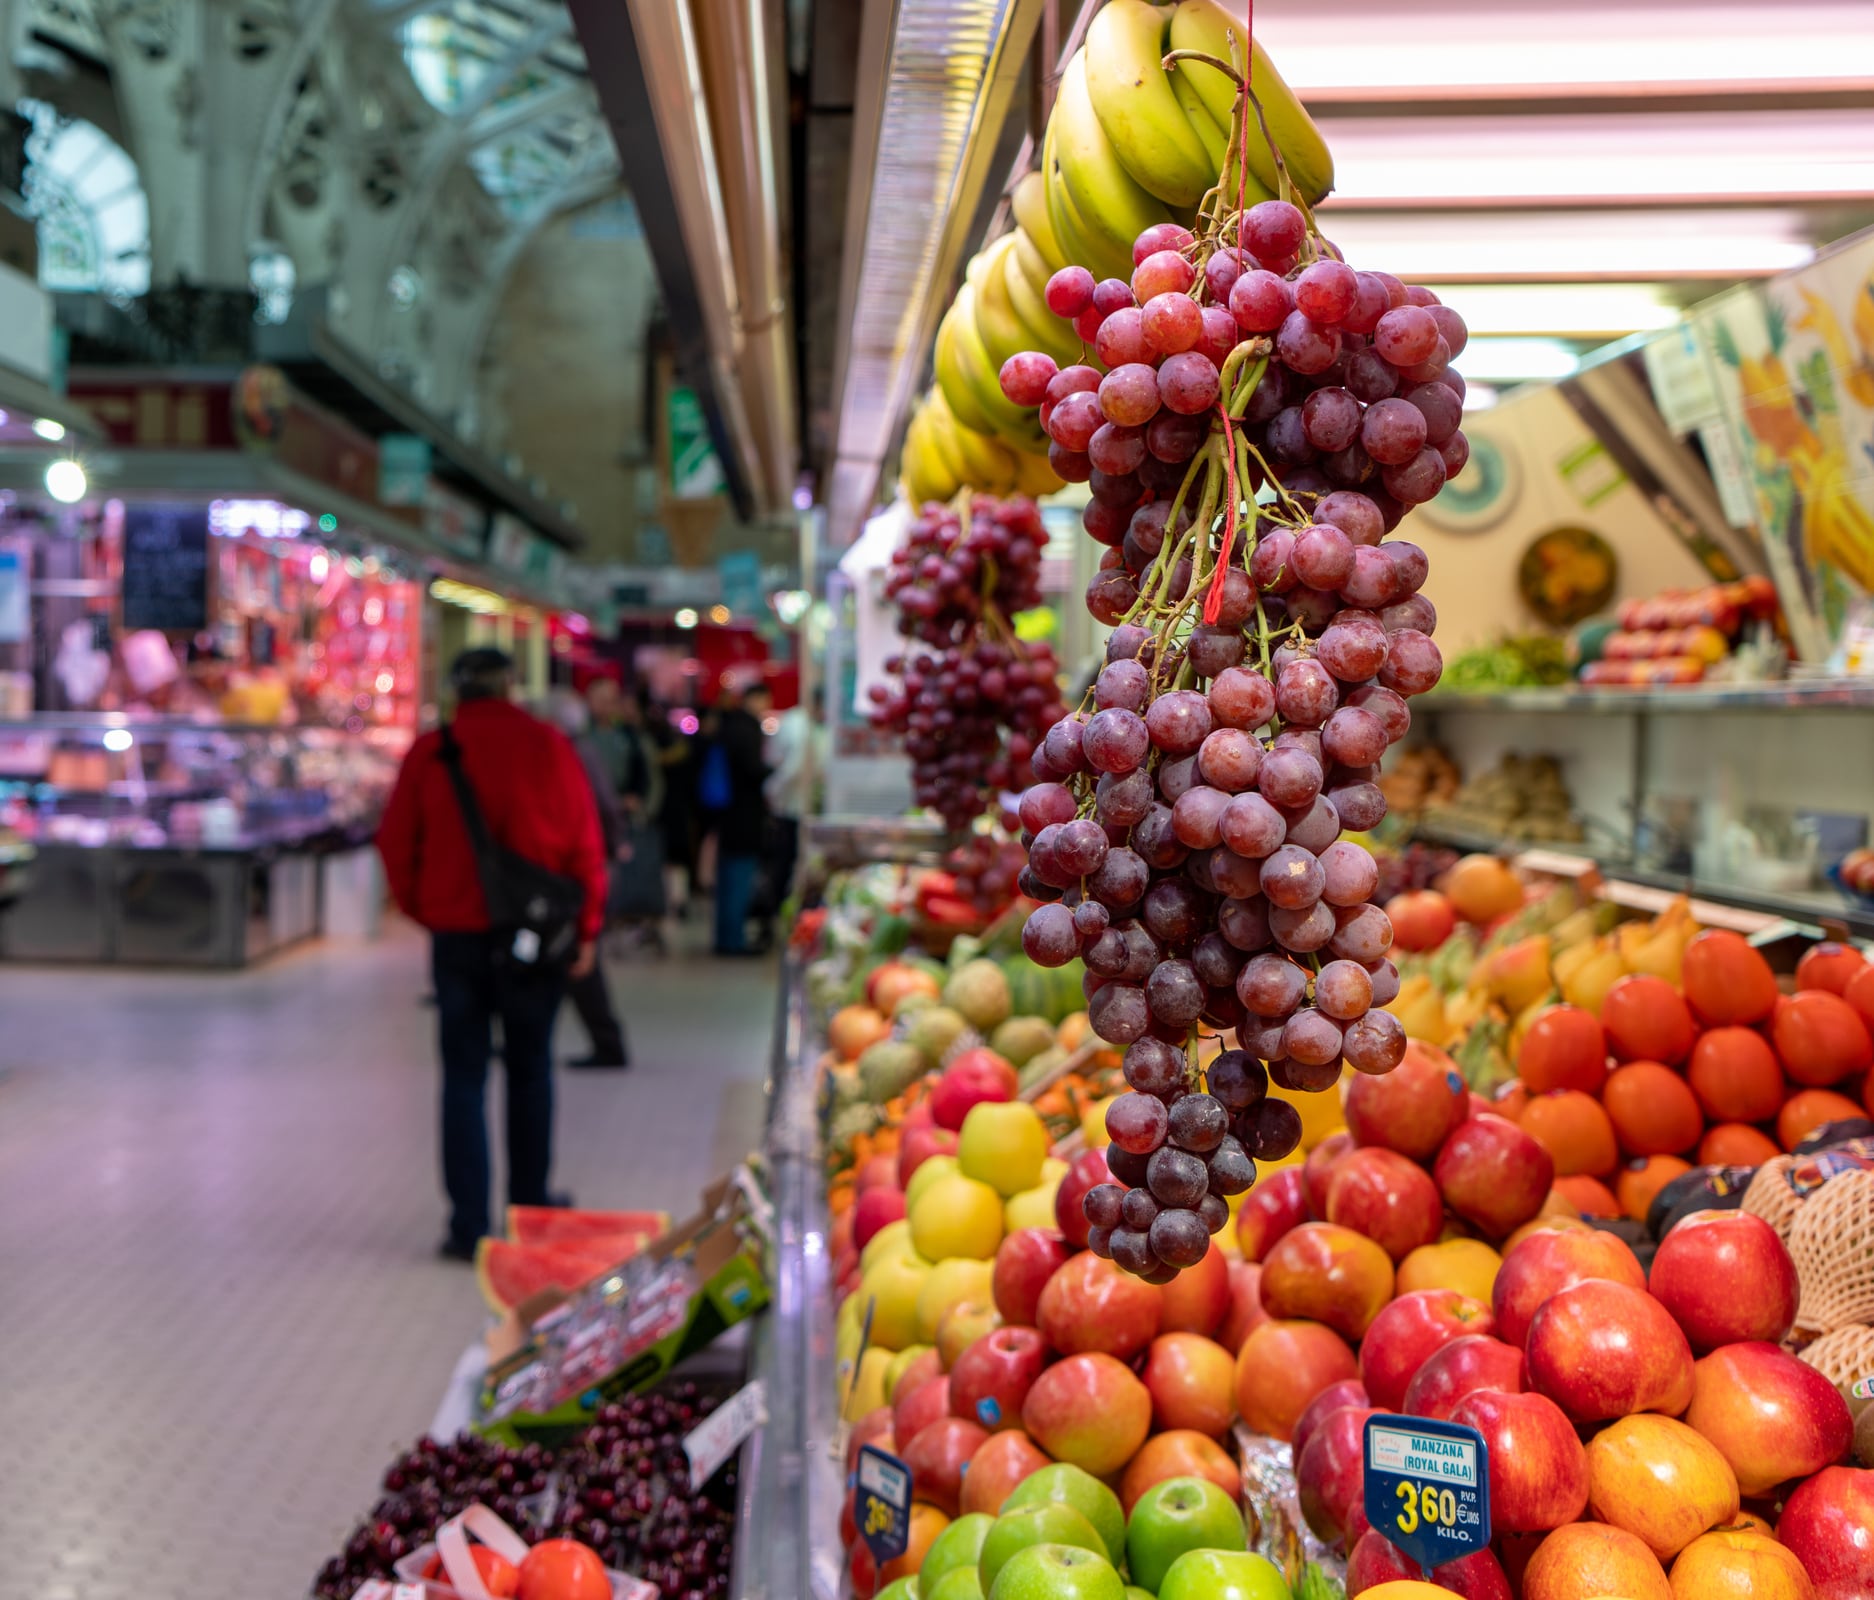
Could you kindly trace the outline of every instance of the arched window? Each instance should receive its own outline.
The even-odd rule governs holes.
[[[108,135],[88,121],[64,116],[44,102],[28,99],[18,102],[18,111],[30,120],[25,200],[36,225],[39,248],[39,280],[44,288],[57,292],[96,292],[121,302],[147,293],[150,281],[149,207],[135,163]]]

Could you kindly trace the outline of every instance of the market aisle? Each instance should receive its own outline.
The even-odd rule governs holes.
[[[0,1350],[6,1369],[0,1496],[9,1554],[0,1594],[47,1600],[138,1600],[185,1593],[299,1596],[372,1499],[392,1453],[429,1423],[452,1363],[481,1325],[483,1310],[470,1270],[432,1259],[444,1218],[435,1175],[432,1013],[419,1005],[424,945],[403,928],[371,948],[317,947],[242,975],[0,969]],[[774,964],[690,958],[613,968],[637,1064],[628,1074],[561,1074],[559,1181],[586,1204],[679,1209],[758,1136],[774,994]],[[584,1046],[571,1014],[562,1024],[562,1056]]]

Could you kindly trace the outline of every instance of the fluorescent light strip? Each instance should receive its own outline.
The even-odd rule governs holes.
[[[1427,286],[1460,312],[1474,337],[1496,335],[1549,335],[1608,340],[1640,331],[1660,329],[1677,323],[1681,314],[1656,285],[1640,283],[1513,284],[1453,284],[1433,282]]]
[[[1568,377],[1579,368],[1579,356],[1569,345],[1553,339],[1485,337],[1471,339],[1455,364],[1466,378],[1498,383]]]
[[[1367,0],[1262,0],[1255,8],[1255,31],[1290,84],[1303,94],[1350,98],[1509,96],[1528,91],[1562,93],[1845,87],[1874,84],[1874,15],[1864,3],[1777,3],[1753,7],[1707,4],[1623,4],[1616,0],[1582,0],[1566,5],[1520,0],[1515,4],[1401,3],[1376,5]],[[1243,0],[1222,0],[1240,15]]]

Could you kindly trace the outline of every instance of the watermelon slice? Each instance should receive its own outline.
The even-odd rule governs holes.
[[[478,1242],[475,1262],[478,1284],[490,1309],[498,1314],[511,1310],[533,1295],[551,1289],[571,1293],[636,1253],[653,1235],[637,1232],[593,1236],[560,1242],[522,1244],[487,1236]]]
[[[599,1236],[632,1235],[655,1238],[669,1227],[668,1213],[647,1211],[615,1211],[510,1205],[507,1210],[508,1239],[517,1244],[571,1243]]]

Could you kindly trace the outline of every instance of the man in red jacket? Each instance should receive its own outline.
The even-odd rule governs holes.
[[[442,1168],[452,1214],[441,1254],[468,1261],[489,1226],[490,1175],[485,1101],[494,1017],[501,1018],[505,1069],[509,1203],[550,1205],[553,1027],[568,977],[582,976],[593,965],[606,902],[607,866],[590,786],[574,749],[561,733],[512,704],[513,662],[500,650],[474,649],[457,658],[451,673],[459,703],[451,726],[465,776],[495,844],[587,886],[576,958],[570,970],[534,970],[501,958],[459,799],[445,763],[440,732],[421,736],[406,755],[377,840],[395,902],[430,932],[442,1062]]]

